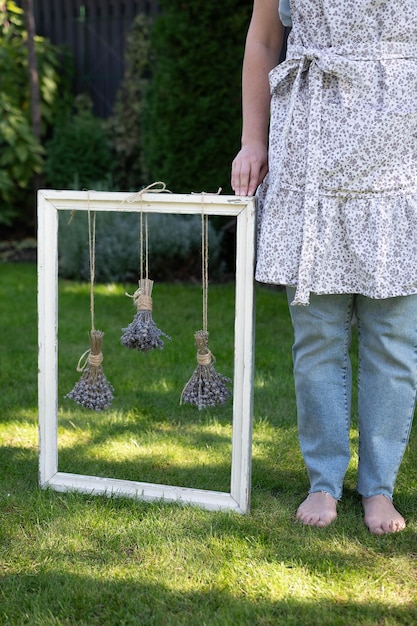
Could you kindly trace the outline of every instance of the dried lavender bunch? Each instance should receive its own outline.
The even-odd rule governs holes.
[[[87,364],[83,367],[78,366],[76,370],[84,372],[81,377],[72,390],[65,397],[73,400],[86,408],[98,411],[106,409],[110,407],[112,402],[114,389],[111,384],[107,380],[102,368],[103,355],[101,349],[104,333],[93,329],[90,333],[90,349],[88,352]]]
[[[121,339],[121,344],[130,349],[135,349],[144,352],[153,349],[163,349],[164,343],[160,336],[170,339],[172,339],[156,326],[152,316],[152,295],[153,281],[146,279],[139,280],[139,288],[133,296],[134,302],[137,307],[137,312],[128,327],[122,329],[123,333]]]
[[[199,410],[206,407],[210,407],[218,405],[222,405],[231,397],[232,393],[226,384],[231,384],[231,379],[216,372],[213,363],[213,356],[208,347],[208,332],[202,330],[195,333],[195,340],[197,348],[197,366],[193,374],[184,388],[181,397],[181,403],[195,404]]]

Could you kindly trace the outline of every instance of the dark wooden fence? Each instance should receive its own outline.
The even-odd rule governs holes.
[[[37,33],[48,38],[55,44],[65,44],[72,50],[75,63],[75,93],[88,92],[93,100],[95,113],[103,118],[111,114],[115,95],[123,75],[123,61],[126,36],[135,16],[142,12],[151,17],[157,16],[159,9],[157,0],[34,0],[35,19]]]

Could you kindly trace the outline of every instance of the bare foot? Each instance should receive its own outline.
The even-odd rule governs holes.
[[[335,520],[337,516],[336,505],[337,501],[332,496],[325,491],[310,493],[307,498],[300,505],[296,513],[296,518],[304,524],[314,526],[321,528],[328,526],[331,522]]]
[[[362,502],[365,514],[364,520],[371,533],[378,535],[399,532],[403,530],[406,526],[406,522],[400,513],[395,508],[390,499],[383,495],[376,495],[368,498],[363,497]]]

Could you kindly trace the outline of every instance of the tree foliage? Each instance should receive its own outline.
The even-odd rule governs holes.
[[[0,224],[10,225],[18,210],[16,206],[21,199],[21,190],[28,188],[35,174],[42,171],[44,152],[40,142],[33,133],[30,121],[30,93],[28,69],[27,34],[25,28],[23,11],[12,1],[0,4],[0,79],[1,83],[0,104]],[[39,70],[39,83],[41,95],[42,132],[44,136],[56,118],[58,107],[58,95],[60,108],[65,101],[61,92],[68,93],[68,87],[60,76],[60,63],[58,49],[44,38],[35,37],[35,48]]]
[[[240,145],[241,123],[241,68],[245,35],[249,22],[252,3],[235,0],[212,1],[200,0],[161,0],[162,12],[156,20],[151,37],[155,62],[153,68],[153,79],[147,92],[144,119],[144,158],[149,180],[163,180],[171,190],[176,192],[215,191],[221,186],[226,193],[230,191],[230,164]]]

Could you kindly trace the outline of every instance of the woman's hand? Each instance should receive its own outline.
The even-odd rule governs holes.
[[[268,138],[270,107],[270,97],[269,73],[278,63],[284,35],[284,28],[278,17],[278,0],[254,0],[253,12],[247,35],[244,55],[242,77],[242,147],[232,163],[231,185],[236,195],[247,196],[252,196],[268,171]]]
[[[268,150],[266,144],[259,142],[254,142],[243,146],[233,161],[232,166],[231,181],[231,185],[236,195],[245,196],[253,196],[259,184],[261,183],[268,171]]]

